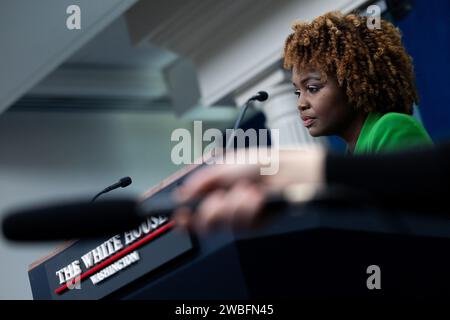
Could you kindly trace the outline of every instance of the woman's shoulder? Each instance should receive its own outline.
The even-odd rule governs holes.
[[[372,148],[371,148],[374,152],[385,151],[393,151],[423,144],[432,144],[432,141],[423,125],[411,115],[393,112],[388,112],[390,113],[383,114],[375,123],[370,133],[370,137]]]
[[[406,114],[394,112],[389,112],[382,115],[378,120],[374,126],[374,129],[378,128],[382,128],[386,129],[390,127],[399,128],[406,126],[406,128],[412,127],[423,128],[423,127],[413,116]]]
[[[388,113],[384,114],[377,120],[372,129],[372,135],[385,135],[394,136],[407,135],[407,136],[414,135],[421,136],[427,139],[431,140],[425,128],[417,119],[410,115],[401,113],[393,112]]]

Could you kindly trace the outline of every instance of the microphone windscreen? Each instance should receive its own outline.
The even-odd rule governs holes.
[[[257,100],[261,102],[265,101],[267,100],[269,96],[267,92],[265,91],[259,91],[256,100]]]
[[[58,240],[80,238],[94,238],[106,235],[113,235],[128,229],[134,228],[142,222],[142,216],[139,215],[139,207],[135,200],[123,199],[125,200],[117,200],[99,201],[94,203],[83,201],[57,204],[18,210],[7,215],[3,220],[2,226],[5,237],[11,240],[22,241],[31,241]]]
[[[129,177],[124,177],[119,180],[120,184],[121,187],[124,188],[128,186],[132,183],[132,179]]]

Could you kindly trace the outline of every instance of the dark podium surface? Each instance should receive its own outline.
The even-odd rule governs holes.
[[[79,241],[45,262],[29,271],[34,299],[90,299],[107,297],[117,299],[223,299],[364,296],[371,295],[387,297],[437,297],[450,296],[450,221],[446,218],[427,217],[398,212],[392,213],[366,209],[311,207],[299,208],[291,207],[256,231],[238,233],[224,230],[202,237],[189,237],[185,231],[172,229],[147,245],[147,259],[120,271],[94,287],[89,280],[81,282],[81,289],[58,295],[51,291],[58,285],[56,276],[53,272],[71,262],[70,252],[80,255],[100,243],[93,241]],[[381,290],[369,290],[366,285],[369,265],[378,265],[381,271]],[[170,250],[178,252],[159,266],[154,263]],[[121,276],[121,286],[108,288],[110,282]]]

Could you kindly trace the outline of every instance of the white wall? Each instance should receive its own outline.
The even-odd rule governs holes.
[[[24,93],[70,56],[78,49],[129,8],[137,0],[41,0],[37,1],[21,0],[2,0],[0,4],[0,44],[2,54],[0,60],[0,113]],[[66,26],[67,15],[66,10],[69,5],[78,5],[81,10],[81,30],[68,30]]]
[[[111,192],[140,194],[178,169],[170,160],[171,147],[176,143],[169,140],[173,129],[183,127],[192,129],[191,122],[178,120],[168,113],[97,113],[47,112],[43,113],[27,112],[7,112],[0,116],[0,216],[4,214],[6,209],[14,206],[61,197],[70,197],[76,195],[86,195],[90,196],[123,176],[130,175],[134,183],[126,189],[121,189]],[[28,265],[56,247],[56,243],[41,245],[19,245],[11,243],[0,237],[0,299],[32,299],[27,272]]]
[[[367,0],[242,0],[238,1],[220,0],[211,1],[205,0],[153,0],[151,1],[141,1],[131,8],[126,14],[132,41],[144,47],[148,43],[166,48],[192,61],[196,72],[192,77],[198,81],[198,91],[201,105],[209,106],[216,103],[229,95],[233,96],[254,80],[258,80],[265,75],[267,70],[280,63],[286,36],[292,32],[291,25],[295,20],[309,20],[328,11],[338,10],[348,12],[369,1]],[[193,99],[194,105],[198,102]]]

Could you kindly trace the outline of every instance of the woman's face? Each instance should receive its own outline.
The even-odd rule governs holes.
[[[303,124],[308,130],[311,136],[315,137],[319,136],[338,135],[342,136],[344,131],[355,117],[356,113],[349,105],[344,91],[338,84],[334,76],[328,75],[325,83],[321,82],[321,75],[320,71],[312,69],[304,70],[299,70],[293,69],[292,79],[295,89],[295,93],[298,97],[297,101],[297,105]]]

